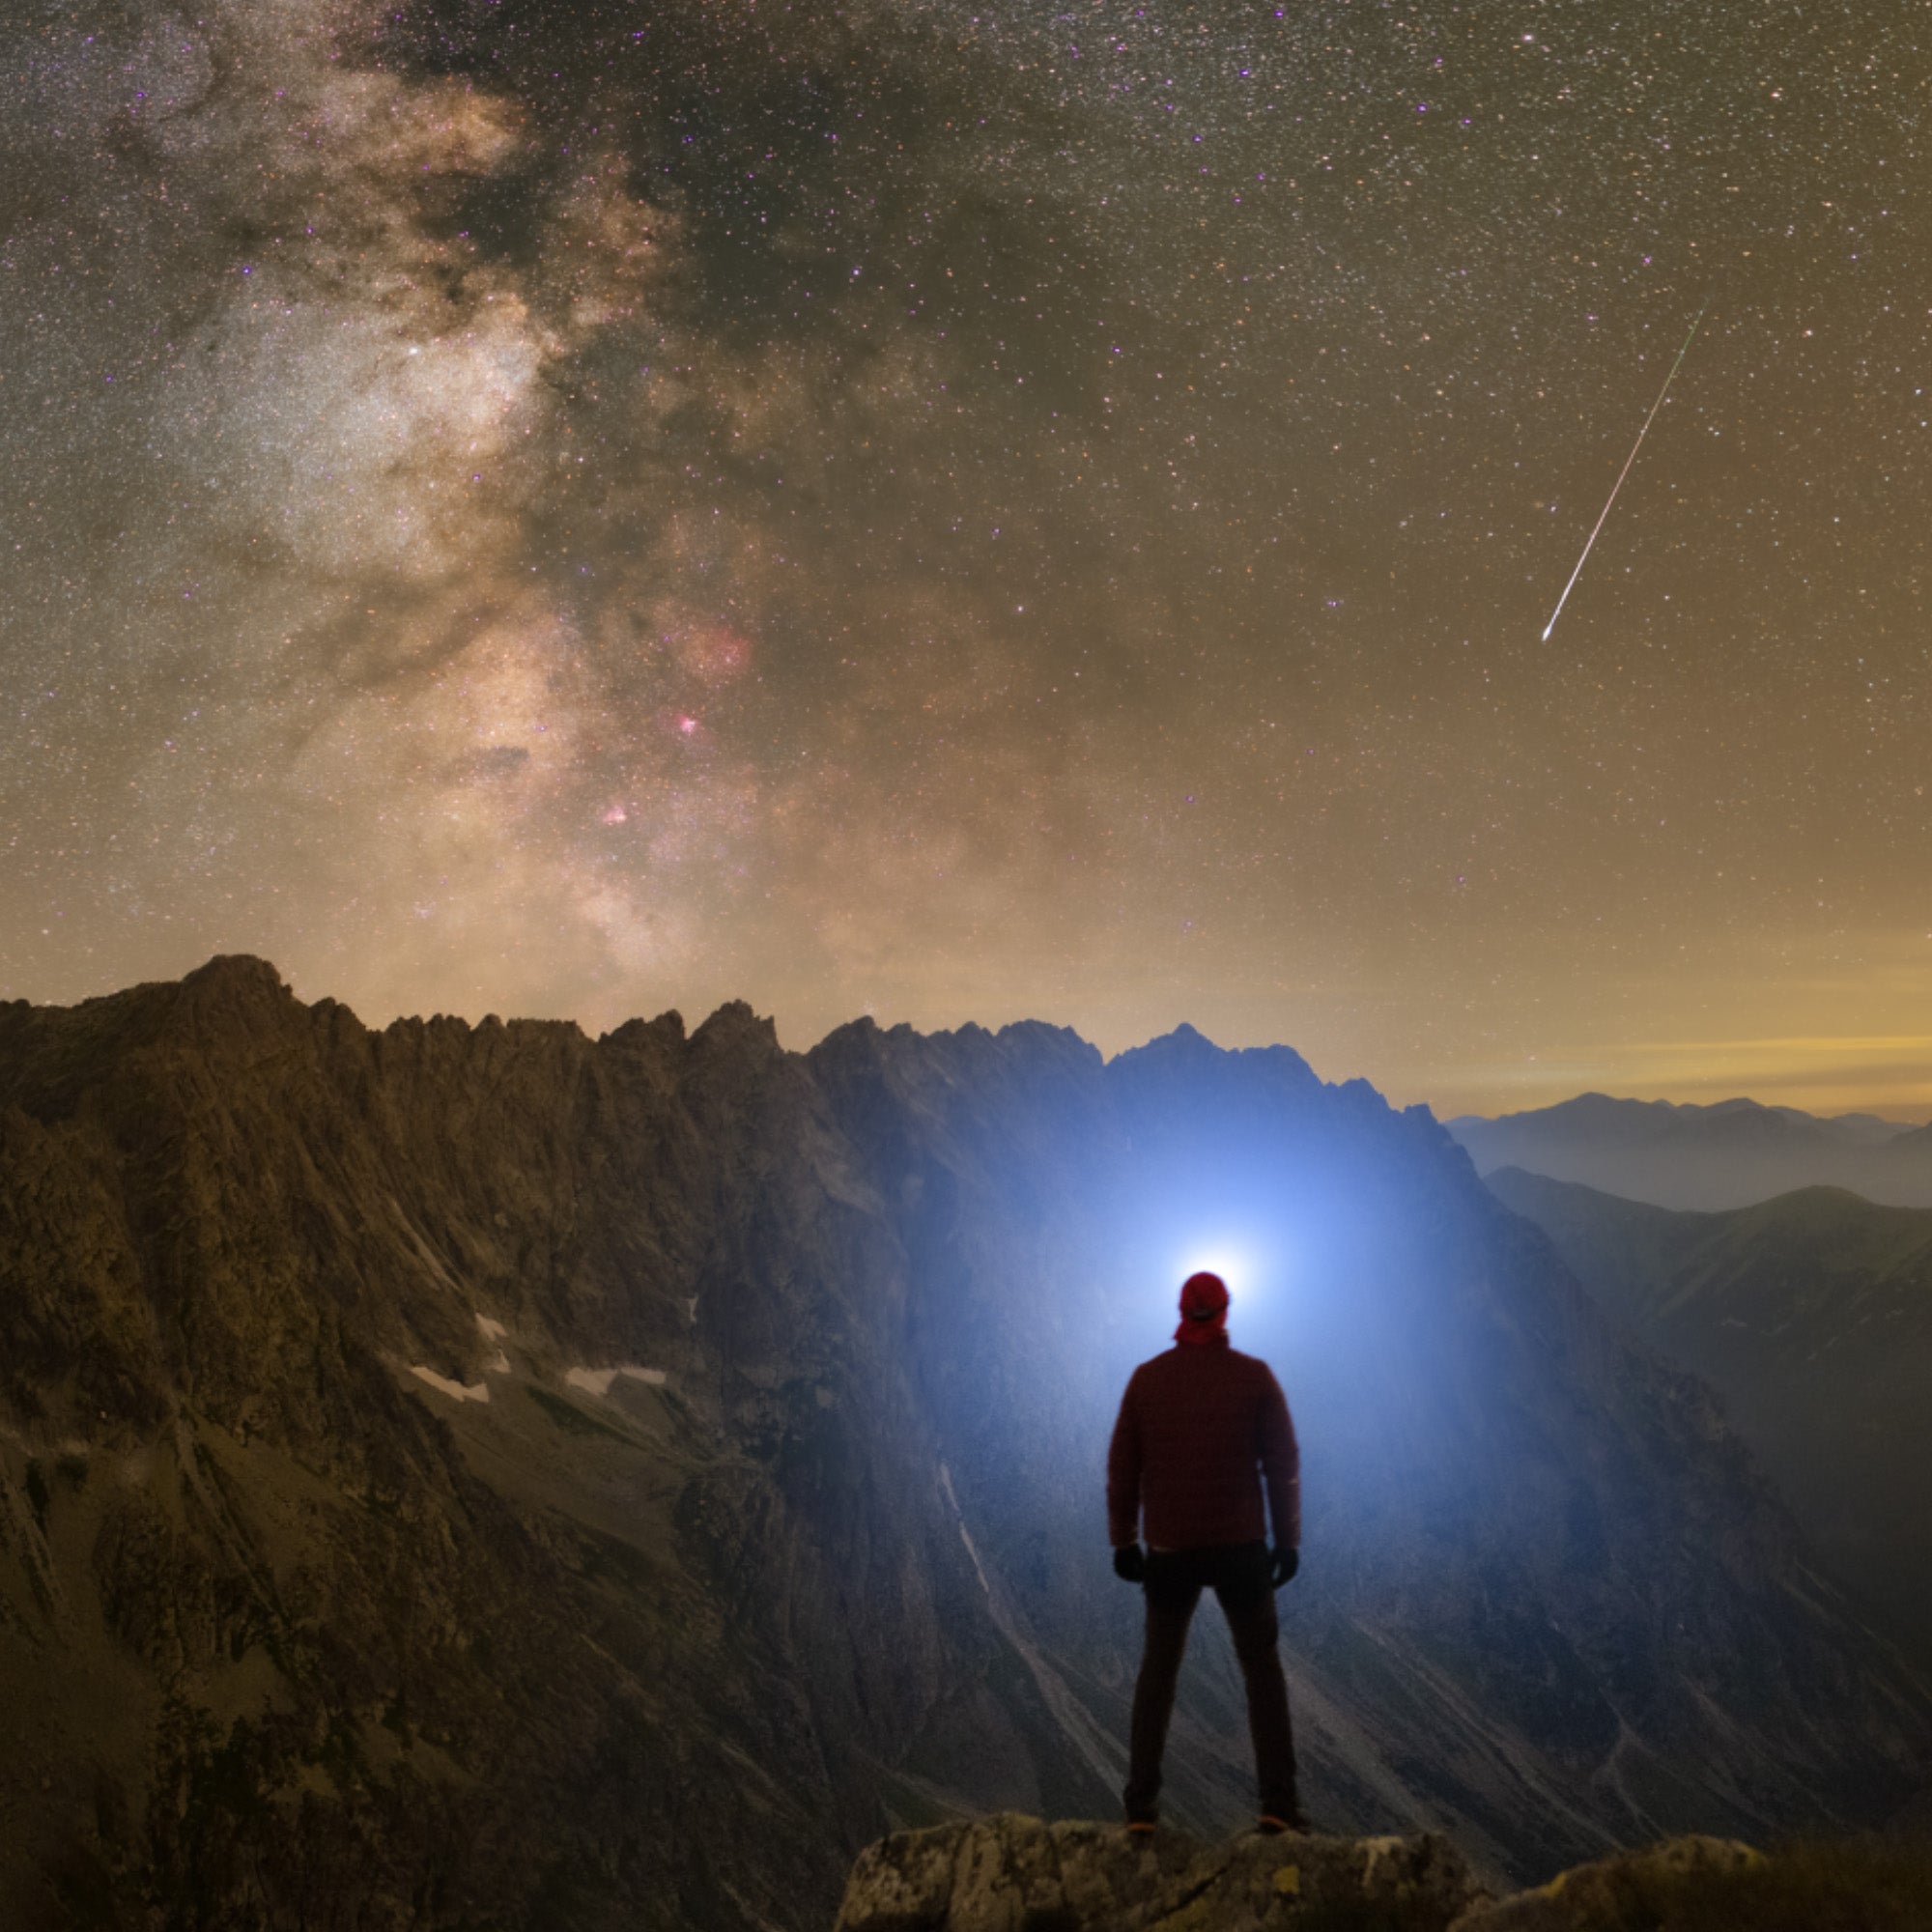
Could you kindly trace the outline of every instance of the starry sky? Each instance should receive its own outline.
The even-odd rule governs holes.
[[[1118,1050],[1187,1019],[1227,1045],[1276,1040],[1445,1113],[1538,1105],[1580,1090],[1932,1112],[1932,718],[1925,601],[1932,447],[1932,9],[1903,0],[1474,0],[1473,4],[873,0],[19,0],[0,26],[0,995],[64,1002],[245,950],[378,1023],[401,1011],[620,1017],[748,997],[797,1046],[858,1013],[928,1027],[1040,1016]],[[1707,314],[1552,636],[1543,630],[1693,318]]]

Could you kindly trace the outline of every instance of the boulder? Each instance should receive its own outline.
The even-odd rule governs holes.
[[[1131,1839],[1120,1826],[1082,1822],[1045,1823],[1023,1814],[1004,1813],[971,1822],[895,1833],[863,1852],[851,1874],[837,1921],[837,1932],[1247,1932],[1317,1922],[1327,1932],[1400,1926],[1403,1932],[1441,1932],[1490,1896],[1454,1845],[1439,1835],[1367,1837],[1245,1833],[1211,1845],[1165,1828],[1147,1840]]]
[[[1547,1884],[1499,1901],[1478,1904],[1457,1920],[1452,1932],[1648,1932],[1664,1920],[1669,1901],[1682,1895],[1687,1883],[1722,1878],[1765,1864],[1764,1855],[1743,1842],[1702,1835],[1686,1835],[1565,1871]]]

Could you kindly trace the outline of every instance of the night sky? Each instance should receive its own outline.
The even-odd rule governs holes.
[[[1118,1050],[1186,1019],[1228,1045],[1273,1040],[1446,1112],[1534,1105],[1581,1089],[1932,1113],[1932,714],[1925,597],[1932,499],[1932,13],[1922,4],[1038,4],[238,0],[180,15],[137,0],[13,0],[0,26],[0,995],[64,1002],[245,950],[378,1023],[401,1011],[622,1017],[747,997],[797,1046],[859,1012],[928,1026],[1046,1017]],[[1688,329],[1710,307],[1552,637],[1541,634]]]

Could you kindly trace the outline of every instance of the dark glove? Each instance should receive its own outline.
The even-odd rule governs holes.
[[[1278,1547],[1272,1551],[1271,1568],[1271,1581],[1274,1588],[1278,1589],[1296,1576],[1299,1562],[1298,1548]]]
[[[1138,1584],[1145,1580],[1146,1571],[1145,1553],[1138,1542],[1114,1548],[1113,1567],[1117,1577],[1127,1582]]]

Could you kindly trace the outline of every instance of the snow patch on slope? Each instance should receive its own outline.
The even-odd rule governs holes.
[[[479,1330],[485,1338],[498,1343],[495,1357],[486,1367],[486,1373],[506,1374],[511,1373],[511,1364],[506,1350],[500,1345],[507,1332],[505,1324],[477,1311],[474,1318]]]
[[[633,1378],[653,1386],[664,1386],[668,1378],[664,1370],[635,1365],[621,1365],[608,1368],[574,1367],[566,1371],[565,1379],[567,1385],[584,1390],[600,1398],[607,1397],[613,1382],[620,1378]]]
[[[490,1395],[487,1383],[467,1385],[440,1375],[423,1365],[410,1365],[410,1373],[453,1400],[489,1403]]]

